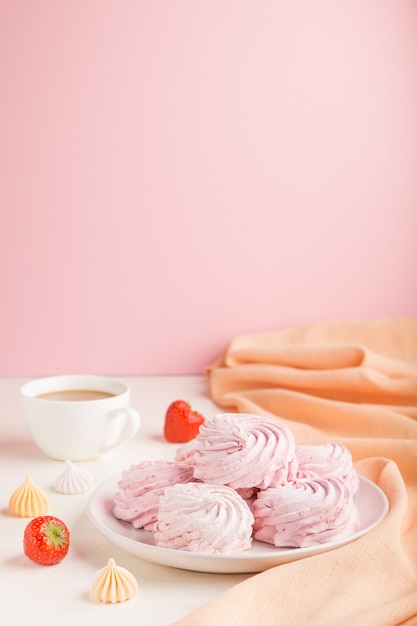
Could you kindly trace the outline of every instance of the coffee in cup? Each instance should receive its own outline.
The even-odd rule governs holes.
[[[22,385],[21,395],[24,417],[30,433],[36,444],[47,456],[59,460],[84,461],[93,459],[123,444],[136,434],[140,425],[140,417],[137,411],[130,406],[130,391],[128,385],[120,380],[104,376],[84,375],[62,375],[37,379]]]

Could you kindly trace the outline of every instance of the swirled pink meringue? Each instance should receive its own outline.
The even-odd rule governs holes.
[[[248,414],[218,414],[201,426],[199,434],[195,440],[196,444],[193,456],[194,476],[204,482],[230,486],[236,489],[258,488],[264,489],[272,485],[283,484],[295,477],[298,465],[295,453],[295,441],[292,431],[284,425],[275,420]]]
[[[190,552],[211,553],[236,553],[244,551],[250,548],[252,543],[252,531],[254,518],[246,502],[231,488],[225,486],[202,483],[188,483],[166,488],[160,502],[157,521],[153,528],[153,535],[156,546]]]
[[[255,518],[254,529],[254,538],[272,544],[278,547],[307,547],[329,542],[349,536],[359,529],[359,514],[352,495],[345,483],[337,478],[321,478],[317,479],[300,479],[275,488],[270,488],[258,493],[257,497],[252,506],[252,511]]]
[[[195,438],[185,443],[178,447],[175,454],[175,461],[186,463],[193,466],[194,460],[194,453],[197,446],[196,438]]]
[[[197,445],[196,439],[194,439],[180,446],[177,450],[175,456],[175,460],[180,462],[187,463],[193,466],[194,462],[194,455]],[[253,487],[237,489],[236,490],[243,499],[249,499],[253,497],[258,490]]]
[[[303,478],[336,477],[341,479],[345,482],[352,493],[356,493],[359,486],[359,477],[353,465],[350,451],[341,443],[334,442],[321,445],[296,445],[296,454],[299,463],[298,465],[297,478]]]
[[[122,473],[122,478],[118,484],[118,491],[114,497],[113,513],[116,518],[126,521],[131,522],[134,527],[151,530],[157,518],[159,502],[165,487],[179,483],[186,483],[193,480],[193,469],[190,465],[174,461],[158,460],[156,461],[144,461],[131,467]]]

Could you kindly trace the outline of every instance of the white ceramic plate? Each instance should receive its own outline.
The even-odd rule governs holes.
[[[254,541],[252,547],[244,553],[213,555],[162,548],[154,546],[152,532],[136,529],[129,523],[117,519],[112,515],[113,498],[117,490],[117,484],[121,477],[117,476],[105,482],[94,491],[87,504],[87,512],[90,519],[97,529],[114,544],[129,553],[141,558],[155,563],[177,568],[196,571],[214,573],[253,573],[263,571],[274,566],[331,550],[353,541],[376,527],[385,517],[389,509],[389,503],[385,493],[375,484],[361,475],[358,492],[355,498],[360,517],[360,529],[355,533],[345,538],[316,546],[304,548],[277,548],[264,542]]]

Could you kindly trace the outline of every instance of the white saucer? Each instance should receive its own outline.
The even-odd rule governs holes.
[[[91,495],[87,505],[88,516],[97,529],[115,545],[129,553],[141,558],[155,563],[187,570],[214,573],[253,573],[263,571],[274,566],[332,550],[355,540],[375,528],[387,515],[389,508],[389,502],[384,492],[375,484],[367,478],[360,476],[360,484],[355,500],[359,511],[360,527],[358,531],[351,535],[339,540],[307,548],[277,548],[264,542],[254,541],[252,547],[243,553],[233,554],[213,555],[161,548],[154,545],[152,532],[136,529],[129,523],[117,519],[112,515],[113,500],[121,476],[116,476],[103,483]]]

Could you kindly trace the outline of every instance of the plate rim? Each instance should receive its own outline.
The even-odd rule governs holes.
[[[110,486],[114,486],[116,494],[117,483],[121,478],[121,472],[101,482],[89,496],[86,507],[88,517],[94,526],[112,543],[134,556],[158,564],[186,570],[214,573],[257,573],[281,564],[333,550],[355,541],[375,528],[385,519],[390,509],[389,499],[380,486],[365,476],[358,474],[359,480],[359,490],[365,488],[370,489],[380,498],[381,512],[372,521],[347,537],[316,545],[302,548],[279,548],[272,545],[265,544],[271,551],[259,552],[251,552],[252,548],[239,553],[230,553],[216,554],[192,552],[161,547],[128,537],[108,526],[103,518],[111,513],[104,509],[106,494]],[[114,518],[118,522],[124,526],[130,523]],[[97,511],[101,507],[103,515],[97,515]],[[135,549],[129,549],[130,546],[139,549],[139,555]],[[256,542],[255,545],[260,544],[264,545],[265,542]],[[152,532],[142,529],[137,529],[143,532]]]

